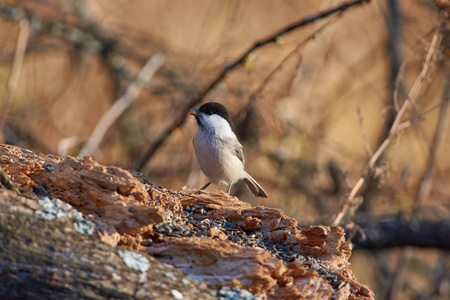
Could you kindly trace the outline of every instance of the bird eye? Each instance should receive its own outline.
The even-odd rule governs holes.
[[[207,111],[208,116],[209,115],[212,115],[214,113],[211,111]]]

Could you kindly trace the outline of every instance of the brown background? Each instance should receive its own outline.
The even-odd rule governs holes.
[[[101,117],[122,94],[148,59],[158,52],[165,53],[166,62],[132,104],[109,130],[93,157],[101,163],[134,169],[149,147],[171,124],[189,102],[200,96],[226,65],[232,63],[256,42],[297,21],[343,3],[339,1],[159,1],[137,0],[49,1],[2,1],[0,21],[0,107],[4,121],[2,141],[45,153],[76,155],[90,135]],[[325,18],[280,37],[278,44],[269,44],[254,51],[246,64],[231,71],[204,99],[224,103],[233,114],[246,159],[246,169],[269,193],[270,199],[254,199],[242,184],[234,188],[233,193],[252,204],[282,208],[302,224],[329,224],[340,209],[348,186],[352,187],[361,175],[368,158],[364,143],[364,134],[373,152],[380,145],[389,127],[395,78],[400,73],[402,81],[397,93],[401,105],[420,70],[437,24],[438,10],[433,1],[372,1],[367,4],[351,8],[343,14]],[[431,177],[431,190],[418,210],[421,218],[440,221],[449,219],[450,190],[450,143],[448,123],[445,119],[440,144],[434,150],[431,146],[440,116],[445,84],[448,65],[444,51],[440,62],[423,84],[414,106],[405,120],[416,118],[426,112],[423,119],[407,129],[393,141],[381,159],[380,176],[363,188],[364,203],[354,219],[368,220],[381,216],[410,213],[417,208],[417,194],[432,151],[436,156]],[[378,298],[409,299],[423,295],[444,300],[449,294],[450,261],[447,253],[435,249],[396,248],[376,252],[355,251],[351,260],[356,276],[373,289]],[[202,186],[206,181],[197,164],[191,142],[197,128],[193,117],[187,114],[185,123],[173,131],[141,170],[156,184],[172,189]],[[9,102],[3,105],[19,32],[18,18],[11,11],[31,17],[31,32],[18,83]],[[69,147],[62,150],[62,141],[69,137],[75,142]],[[344,180],[337,180],[330,170],[332,164]],[[271,73],[298,45],[298,49],[269,77]],[[363,133],[359,125],[358,106],[362,117]],[[210,186],[214,189],[226,189],[222,186]],[[402,62],[406,66],[399,73]]]

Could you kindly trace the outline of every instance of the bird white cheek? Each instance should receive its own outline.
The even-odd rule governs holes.
[[[230,126],[228,122],[223,118],[217,115],[205,115],[202,119],[202,123],[204,124],[204,128],[209,132],[214,134],[215,138],[222,139],[231,138],[235,138],[236,140],[236,136]]]

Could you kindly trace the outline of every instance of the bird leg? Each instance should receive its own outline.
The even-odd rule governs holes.
[[[204,186],[199,190],[203,190],[207,188],[212,182],[211,181],[209,182]]]
[[[231,183],[228,188],[227,192],[230,196],[231,186],[232,188],[232,183]]]

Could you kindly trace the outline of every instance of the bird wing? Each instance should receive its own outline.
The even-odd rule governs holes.
[[[223,143],[224,147],[228,149],[230,151],[237,157],[238,157],[240,161],[244,164],[245,161],[243,151],[243,146],[234,138],[227,138],[222,140],[225,142]]]
[[[244,165],[245,160],[243,152],[243,146],[240,144],[239,144],[235,146],[235,154],[242,162]]]

